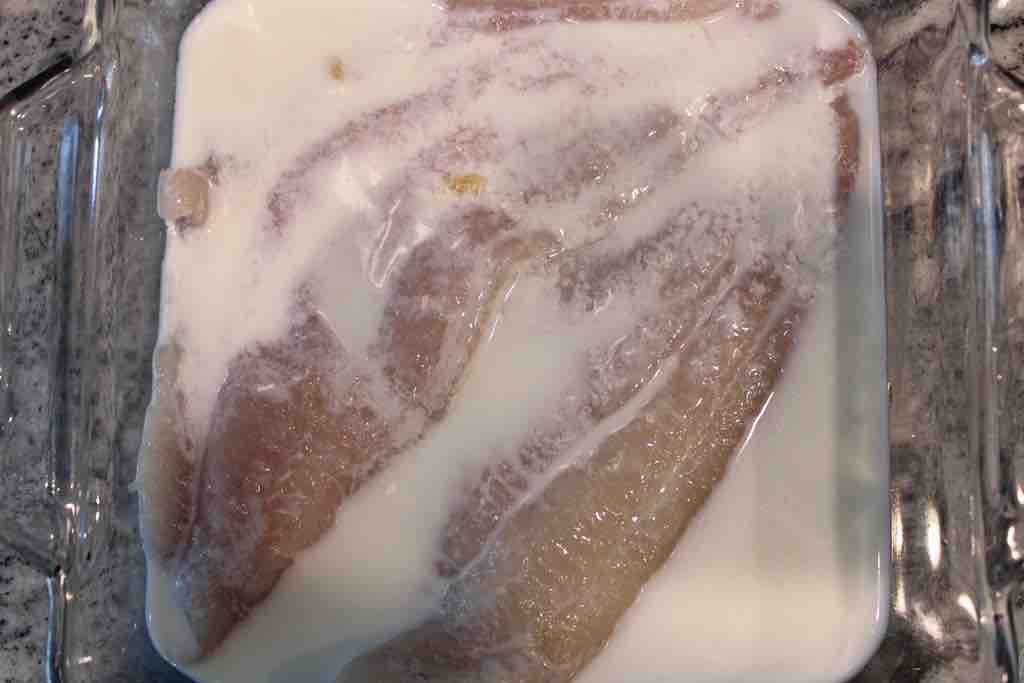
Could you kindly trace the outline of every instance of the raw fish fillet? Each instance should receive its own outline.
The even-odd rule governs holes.
[[[404,447],[414,442],[442,413],[479,334],[479,322],[504,269],[532,252],[549,248],[553,239],[532,233],[512,234],[509,220],[483,207],[458,208],[451,214],[451,227],[413,250],[398,278],[378,338],[374,365],[349,356],[323,317],[308,311],[285,340],[248,350],[237,357],[219,394],[209,430],[200,438],[184,416],[184,397],[174,384],[176,363],[184,349],[174,340],[157,352],[155,391],[144,437],[147,452],[140,469],[143,532],[149,552],[158,559],[175,582],[175,592],[193,630],[200,654],[210,651],[268,593],[299,552],[317,540],[332,524],[340,504]],[[458,241],[462,257],[458,264],[442,259]]]
[[[801,316],[803,301],[785,299],[781,282],[766,265],[744,277],[665,371],[664,386],[636,419],[610,437],[586,460],[561,472],[536,499],[524,501],[502,520],[496,534],[454,580],[446,594],[440,616],[351,664],[342,681],[548,682],[570,680],[603,647],[618,620],[654,571],[666,560],[686,526],[718,482],[751,421],[759,414],[779,373]]]

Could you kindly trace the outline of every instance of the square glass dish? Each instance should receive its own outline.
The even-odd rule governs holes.
[[[0,100],[0,536],[48,579],[51,604],[45,674],[50,681],[138,682],[186,680],[157,654],[146,631],[146,565],[139,537],[136,462],[151,385],[151,358],[157,336],[165,226],[156,211],[158,176],[170,161],[179,41],[188,23],[208,3],[198,0],[94,0],[88,3],[79,50]],[[1024,99],[1015,79],[996,62],[989,36],[990,15],[1010,16],[1018,0],[847,0],[839,3],[863,23],[877,65],[885,220],[884,242],[888,341],[891,556],[878,555],[878,576],[890,578],[888,632],[856,681],[1019,681],[1019,654],[1015,623],[1024,551],[1016,534],[1024,499],[1024,448],[1019,417],[1024,409],[1024,276],[1018,175]]]

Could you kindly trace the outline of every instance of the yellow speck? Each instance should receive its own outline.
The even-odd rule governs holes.
[[[485,191],[487,186],[487,179],[481,175],[475,174],[465,174],[467,175],[445,176],[444,183],[447,190],[456,194],[470,194],[479,195]]]
[[[344,64],[340,59],[336,58],[330,61],[330,74],[333,79],[340,82],[345,80],[346,72]]]

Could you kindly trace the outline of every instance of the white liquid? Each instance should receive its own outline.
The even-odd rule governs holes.
[[[854,198],[846,270],[820,295],[783,382],[747,444],[669,562],[626,615],[607,649],[581,675],[586,683],[677,681],[839,681],[862,662],[884,630],[887,537],[881,347],[877,132],[872,72],[849,85],[862,127],[861,178]],[[212,199],[208,230],[167,240],[162,335],[181,334],[188,349],[181,371],[191,420],[205,422],[232,356],[254,342],[274,340],[288,329],[292,294],[306,279],[351,296],[324,301],[325,312],[346,348],[365,354],[386,302],[388,264],[373,259],[383,236],[359,225],[380,226],[391,207],[379,205],[373,192],[437,130],[413,131],[389,150],[343,156],[320,177],[295,231],[271,245],[259,227],[268,221],[261,199],[300,151],[358,114],[423,87],[421,82],[466,59],[480,60],[497,49],[491,36],[434,54],[426,48],[444,13],[427,1],[363,3],[328,0],[216,0],[192,24],[182,46],[173,164],[200,165],[214,152],[232,164]],[[443,424],[345,503],[330,534],[300,555],[273,591],[212,655],[186,670],[201,683],[330,681],[348,660],[430,616],[444,587],[434,572],[439,540],[460,483],[491,461],[496,446],[514,444],[527,427],[566,407],[563,397],[574,390],[574,372],[562,372],[588,343],[628,327],[633,302],[623,300],[592,324],[573,328],[537,312],[529,278],[516,283],[491,342],[482,345]],[[639,103],[661,92],[681,110],[707,96],[756,79],[764,69],[811,45],[841,46],[855,30],[822,2],[789,0],[771,32],[756,32],[734,16],[686,25],[547,26],[548,35],[586,59],[614,45],[627,70],[647,64],[686,64],[685,71],[627,85]],[[834,179],[818,172],[835,153],[826,90],[811,89],[761,125],[761,135],[717,146],[682,176],[678,193],[705,202],[730,201],[738,187],[781,171],[773,210],[802,215],[792,230],[818,230],[829,223],[818,198],[828,195]],[[573,112],[573,97],[545,101],[499,94],[469,101],[463,115],[516,132]],[[186,622],[175,609],[161,571],[150,568],[150,632],[163,653],[185,652],[192,646]],[[543,215],[570,245],[589,240],[593,206],[587,195]],[[499,193],[529,153],[471,169],[489,179],[488,192]],[[648,390],[598,428],[614,429],[643,406]],[[331,82],[326,65],[336,57],[345,63],[345,82]],[[508,79],[531,72],[530,63],[501,62]],[[634,222],[636,232],[657,223],[642,215],[666,209],[655,201]],[[406,248],[430,234],[431,212],[425,208],[419,231]],[[750,235],[763,251],[788,235]],[[614,122],[622,110],[575,113]]]
[[[605,651],[577,679],[582,683],[658,683],[681,680],[708,683],[818,683],[844,680],[856,673],[877,646],[885,621],[888,558],[884,540],[883,475],[868,468],[881,466],[881,439],[867,430],[880,428],[882,411],[859,416],[840,397],[841,383],[837,373],[837,320],[832,307],[819,304],[803,330],[804,336],[782,382],[757,424],[755,434],[736,457],[725,479],[688,529],[675,552],[624,617]]]

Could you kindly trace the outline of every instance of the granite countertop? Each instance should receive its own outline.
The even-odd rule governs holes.
[[[79,37],[79,23],[86,0],[0,0],[0,96],[72,49]],[[45,580],[0,544],[0,683],[34,683],[43,680],[42,662],[46,633],[47,595]],[[997,59],[1019,77],[1024,76],[1024,0],[993,0],[993,45]],[[939,4],[947,5],[954,0],[916,0],[906,4],[913,7],[911,23],[925,23],[930,10]],[[858,0],[851,0],[849,4],[856,5]]]
[[[72,49],[79,38],[84,0],[1,0],[0,5],[0,94],[5,93],[50,64],[60,55]],[[42,664],[46,633],[47,595],[44,577],[32,570],[0,543],[0,683],[36,683],[43,678]]]

